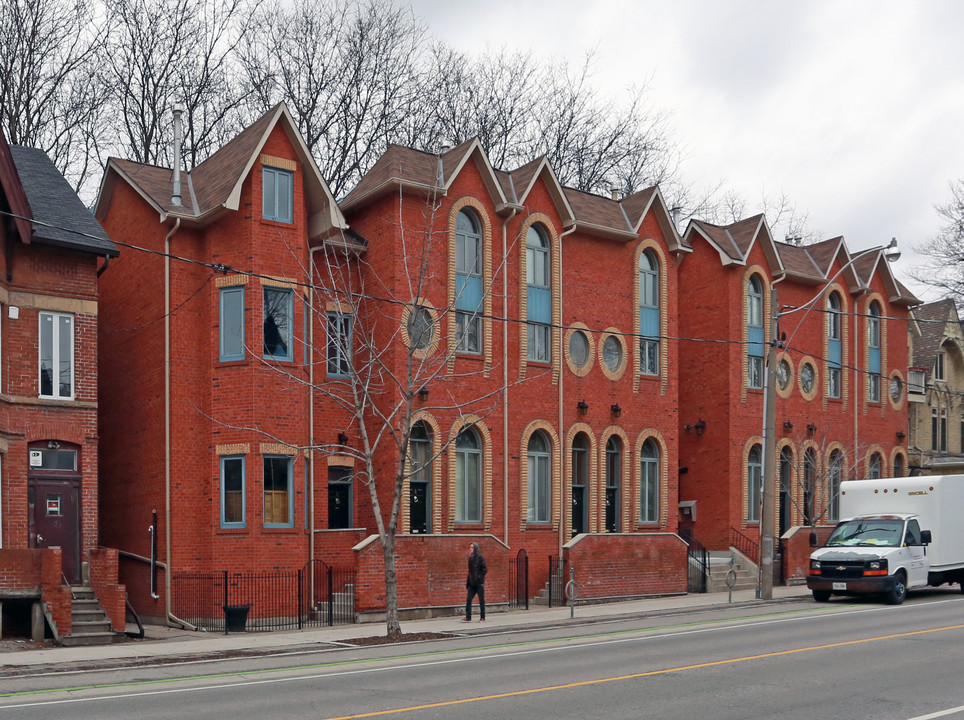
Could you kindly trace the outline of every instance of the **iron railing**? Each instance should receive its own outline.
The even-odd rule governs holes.
[[[172,611],[174,615],[201,629],[217,632],[244,630],[257,631],[328,625],[354,622],[354,598],[355,570],[330,567],[320,560],[313,560],[300,570],[251,573],[231,573],[224,571],[209,573],[172,573]]]
[[[687,540],[689,546],[687,567],[688,587],[687,592],[696,593],[706,593],[710,573],[709,550],[690,534]]]
[[[565,574],[565,559],[560,556],[549,556],[548,561],[549,579],[548,586],[549,590],[548,597],[548,601],[549,607],[558,606],[562,606],[565,604],[564,591],[565,582],[564,578]]]
[[[529,586],[528,557],[525,549],[520,549],[516,557],[509,560],[509,569],[508,606],[514,608],[524,607],[527,611],[529,608]]]
[[[753,562],[759,564],[759,544],[735,528],[730,527],[730,545],[736,549]]]

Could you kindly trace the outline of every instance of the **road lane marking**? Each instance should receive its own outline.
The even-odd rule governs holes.
[[[964,710],[964,706],[960,706],[937,712],[908,719],[909,720],[932,720],[935,718],[944,717],[962,712]]]

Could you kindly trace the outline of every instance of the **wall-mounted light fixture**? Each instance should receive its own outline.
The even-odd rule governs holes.
[[[428,399],[429,395],[429,389],[427,385],[421,387],[418,391],[418,395],[420,400],[424,401]]]
[[[587,414],[589,407],[588,403],[584,402],[586,401],[581,399],[577,405],[577,409],[580,415],[584,416]]]
[[[702,436],[706,428],[706,424],[704,420],[699,419],[697,423],[684,425],[684,430],[688,433],[694,433],[699,436]]]
[[[896,433],[896,437],[898,441],[902,441],[904,440],[906,436],[904,432],[899,430]]]
[[[621,414],[622,410],[619,404],[618,403],[611,405],[611,411],[614,417],[619,418]]]
[[[343,432],[339,432],[337,437],[338,441],[338,444],[343,445],[347,444],[349,439],[347,434]]]
[[[816,425],[810,422],[807,426],[807,430],[809,435],[814,435],[817,429]]]
[[[788,431],[792,430],[793,428],[793,424],[790,420],[785,420],[783,423],[783,428]]]

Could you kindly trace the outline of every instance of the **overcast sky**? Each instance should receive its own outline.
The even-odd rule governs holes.
[[[687,182],[706,187],[721,180],[751,200],[749,208],[756,212],[761,194],[791,196],[798,210],[809,212],[808,226],[825,238],[843,234],[851,251],[886,243],[896,235],[904,256],[895,266],[898,276],[926,301],[939,297],[908,279],[905,270],[919,262],[911,249],[936,234],[940,223],[933,206],[949,199],[948,181],[964,177],[964,3],[953,0],[766,0],[487,0],[483,3],[413,0],[410,5],[432,32],[456,48],[473,54],[505,46],[578,63],[589,49],[597,50],[596,83],[617,98],[627,87],[649,80],[651,103],[672,112],[671,127],[689,154],[682,171]]]

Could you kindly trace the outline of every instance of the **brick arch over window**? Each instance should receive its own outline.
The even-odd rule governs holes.
[[[561,499],[562,493],[562,478],[561,445],[559,437],[551,424],[543,420],[534,420],[526,427],[522,434],[520,446],[519,496],[520,522],[520,529],[524,531],[527,525],[528,491],[528,470],[526,466],[528,453],[528,444],[534,432],[541,431],[549,438],[552,453],[551,466],[552,476],[550,480],[551,494],[551,528],[557,532],[562,509]]]
[[[588,439],[588,467],[587,490],[592,498],[592,490],[597,484],[597,451],[598,441],[593,430],[587,423],[576,423],[570,427],[567,433],[565,443],[565,450],[564,475],[561,481],[563,490],[560,494],[560,498],[563,508],[569,508],[571,501],[570,490],[573,471],[572,462],[572,451],[574,438],[580,433],[584,433]],[[562,512],[561,518],[564,537],[571,537],[571,512]],[[590,502],[588,527],[592,528],[598,526],[598,509],[595,503]]]
[[[861,303],[863,318],[863,336],[861,366],[866,371],[863,376],[863,413],[866,414],[871,408],[869,403],[870,393],[870,351],[869,340],[870,310],[875,301],[880,313],[878,317],[879,326],[880,356],[880,416],[884,418],[889,401],[889,382],[891,374],[887,369],[887,330],[888,324],[884,310],[886,303],[883,297],[878,292],[873,292]]]
[[[802,514],[800,510],[802,506],[802,468],[803,456],[799,455],[796,447],[792,440],[785,438],[777,443],[776,452],[777,485],[774,512],[774,517],[779,519],[779,497],[781,490],[781,462],[783,451],[788,448],[791,457],[790,472],[790,483],[789,492],[791,500],[790,515],[790,526],[802,524]]]
[[[846,371],[850,364],[849,352],[850,344],[850,312],[849,295],[844,287],[838,283],[834,283],[826,288],[822,296],[822,304],[823,310],[829,308],[830,296],[835,293],[840,300],[841,384],[840,401],[846,409],[850,394],[850,379],[851,373]],[[828,390],[830,361],[831,353],[830,349],[829,326],[831,319],[831,313],[824,313],[822,355],[823,360],[821,363],[823,370],[822,384],[819,389],[823,409],[826,410],[828,403]]]
[[[835,441],[829,444],[824,450],[821,460],[823,470],[818,477],[818,498],[817,513],[825,524],[834,522],[829,513],[829,504],[833,500],[830,496],[829,491],[831,469],[831,457],[835,452],[839,452],[841,459],[840,481],[842,482],[847,479],[848,471],[848,457],[845,446],[840,442]],[[835,501],[839,516],[839,495]]]
[[[892,476],[896,475],[894,470],[897,459],[900,458],[902,463],[902,475],[906,475],[908,472],[908,460],[907,455],[903,448],[899,447],[892,448],[890,455],[888,469],[888,474]]]
[[[666,395],[668,380],[668,318],[669,314],[668,299],[667,261],[662,246],[653,239],[647,238],[640,241],[634,252],[632,269],[633,305],[634,320],[631,335],[634,347],[632,351],[634,379],[633,384],[633,392],[638,392],[640,385],[640,376],[642,365],[639,340],[641,327],[640,308],[639,266],[640,258],[644,252],[649,251],[656,260],[658,266],[659,280],[659,331],[660,335],[659,362],[660,393]]]
[[[461,417],[454,423],[450,432],[446,454],[448,463],[447,488],[448,495],[447,502],[448,517],[447,528],[451,533],[455,528],[456,502],[456,440],[459,434],[466,428],[471,427],[478,433],[482,447],[482,523],[486,532],[490,530],[492,522],[492,474],[493,460],[492,456],[493,448],[491,433],[480,417],[473,414]]]
[[[632,516],[632,505],[631,443],[629,437],[621,427],[611,426],[602,431],[599,441],[599,446],[603,451],[599,453],[598,464],[599,468],[596,474],[597,481],[591,492],[594,508],[605,508],[606,492],[606,472],[607,460],[605,452],[609,440],[613,437],[619,438],[622,445],[620,501],[620,526],[623,530],[633,527]],[[605,520],[597,511],[591,521],[590,528],[591,532],[605,532]]]
[[[765,445],[762,436],[752,436],[745,442],[741,455],[741,476],[742,480],[741,485],[741,529],[745,529],[748,527],[749,509],[748,501],[749,493],[749,483],[748,464],[750,452],[755,446],[759,446],[761,451],[761,461],[765,467],[766,462],[766,458],[763,452]],[[757,525],[759,521],[753,521],[754,525]]]
[[[756,277],[761,285],[763,312],[762,322],[763,326],[764,360],[769,341],[770,323],[767,319],[771,317],[772,310],[771,305],[771,285],[764,267],[757,265],[751,265],[744,271],[741,283],[742,303],[741,338],[744,343],[749,343],[748,305],[749,300],[747,290],[751,277]],[[749,367],[748,352],[743,352],[741,360],[742,373],[741,388],[741,401],[746,402],[748,387],[748,373]]]
[[[443,485],[442,464],[442,454],[439,447],[443,437],[439,423],[428,411],[417,411],[412,418],[412,427],[421,421],[426,425],[431,435],[433,458],[431,462],[431,528],[437,529],[442,527],[442,489]],[[400,527],[406,530],[410,527],[410,508],[408,500],[410,496],[410,475],[412,470],[408,456],[405,465],[406,476],[403,481],[401,509]]]
[[[484,363],[484,373],[487,378],[492,365],[492,241],[491,222],[487,211],[480,201],[472,197],[465,196],[455,201],[450,208],[448,220],[448,282],[447,287],[448,309],[448,337],[450,357],[448,364],[448,372],[454,372],[456,353],[452,351],[456,338],[456,315],[454,311],[456,296],[456,254],[455,233],[457,217],[462,209],[469,209],[481,226],[483,311],[481,344]]]
[[[526,377],[528,358],[527,307],[527,234],[530,227],[537,224],[542,228],[549,245],[549,255],[551,266],[550,280],[551,302],[551,342],[550,353],[553,385],[558,383],[561,369],[561,354],[560,350],[561,328],[561,251],[559,238],[551,219],[543,213],[534,212],[526,217],[520,229],[517,245],[519,252],[519,293],[520,365],[519,376],[521,380]]]
[[[820,448],[814,440],[807,440],[801,445],[799,458],[800,470],[800,502],[801,524],[806,524],[803,517],[806,506],[806,467],[808,452],[813,460],[813,482],[811,503],[813,511],[812,515],[816,517],[820,514],[819,500],[820,494],[820,479],[822,475],[822,454]]]
[[[863,478],[870,478],[871,463],[872,459],[875,454],[879,456],[881,465],[881,477],[888,477],[887,454],[879,443],[867,447],[862,464]]]
[[[668,517],[669,474],[668,459],[668,446],[661,432],[654,428],[645,428],[637,437],[633,453],[633,494],[632,503],[633,511],[632,526],[637,528],[645,526],[640,521],[641,506],[640,495],[642,487],[641,455],[644,443],[648,440],[652,440],[658,448],[660,464],[659,471],[659,528],[665,529]],[[645,523],[646,528],[652,527],[651,523]]]

